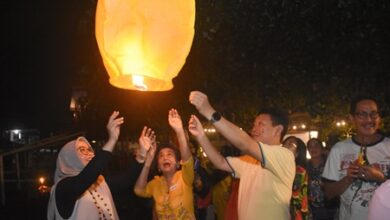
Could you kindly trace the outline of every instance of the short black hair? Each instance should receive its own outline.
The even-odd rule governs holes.
[[[156,155],[157,158],[159,154],[162,149],[168,148],[172,150],[173,150],[175,157],[177,161],[180,161],[181,158],[179,150],[177,146],[172,144],[167,143],[163,143],[162,145],[161,143],[157,150]]]
[[[349,111],[351,115],[354,115],[356,111],[357,105],[360,102],[364,100],[368,100],[373,101],[376,105],[378,109],[379,112],[379,105],[377,99],[371,96],[365,95],[359,95],[352,99],[352,100],[350,104],[350,111]]]
[[[280,140],[282,141],[287,132],[289,123],[288,114],[284,111],[280,109],[274,108],[263,108],[265,109],[261,109],[257,115],[264,114],[270,115],[272,123],[273,126],[282,125],[283,129],[281,133],[281,135]]]

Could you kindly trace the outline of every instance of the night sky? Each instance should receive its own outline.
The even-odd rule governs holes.
[[[88,91],[88,96],[99,101],[96,108],[99,108],[98,119],[92,121],[97,124],[87,126],[102,130],[107,118],[112,110],[119,110],[126,117],[128,126],[132,128],[135,120],[137,124],[136,131],[140,130],[141,124],[146,124],[147,120],[154,120],[154,116],[165,119],[168,109],[175,104],[177,95],[175,91],[146,94],[135,91],[123,90],[112,87],[108,82],[108,78],[101,61],[94,35],[94,26],[95,1],[80,1],[76,0],[64,1],[54,1],[44,0],[32,1],[23,0],[4,2],[0,3],[2,28],[1,45],[1,56],[0,60],[2,68],[1,93],[2,106],[1,119],[1,129],[27,128],[41,130],[46,136],[48,132],[61,132],[74,128],[69,106],[73,87],[81,86]],[[180,99],[185,100],[189,92],[180,92]],[[154,114],[150,119],[145,118],[145,110]],[[152,107],[149,103],[154,103]]]
[[[70,85],[73,74],[74,64],[73,60],[76,55],[72,55],[76,46],[71,42],[76,41],[76,37],[70,37],[75,32],[77,15],[71,5],[53,1],[2,1],[1,6],[2,41],[1,46],[1,57],[2,75],[1,86],[2,112],[1,116],[2,128],[40,128],[49,125],[55,125],[54,121],[60,121],[68,109],[67,99],[70,99],[71,90]]]
[[[353,91],[369,82],[368,91],[372,91],[376,86],[381,97],[388,97],[387,84],[389,78],[390,28],[388,1],[367,2],[353,3],[349,1],[325,1],[314,3],[302,1],[264,1],[260,3],[256,1],[197,1],[197,17],[194,43],[186,64],[174,82],[175,88],[168,92],[146,93],[118,89],[109,85],[108,78],[101,61],[94,36],[94,16],[96,2],[91,0],[71,0],[61,1],[39,0],[9,0],[0,2],[1,40],[0,62],[2,67],[1,92],[2,103],[0,121],[2,130],[16,128],[35,128],[45,132],[61,132],[74,128],[69,108],[69,104],[73,86],[81,86],[87,90],[90,101],[99,112],[87,128],[102,129],[109,113],[115,109],[120,110],[126,118],[128,132],[136,132],[143,124],[165,123],[168,109],[172,106],[183,110],[185,119],[195,110],[186,101],[190,90],[199,89],[210,93],[213,101],[227,100],[227,96],[243,92],[243,99],[251,101],[251,94],[255,98],[262,94],[267,94],[262,103],[269,103],[277,89],[287,94],[307,95],[320,90],[334,89],[338,81]],[[297,87],[297,83],[299,88],[295,91],[282,89],[286,87]],[[360,81],[354,81],[358,74],[363,75]],[[310,88],[305,91],[302,87]]]

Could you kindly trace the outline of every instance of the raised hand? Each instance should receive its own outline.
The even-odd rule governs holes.
[[[194,115],[191,115],[189,122],[189,128],[188,126],[190,132],[193,136],[198,137],[205,135],[203,127],[201,123],[198,118]]]
[[[145,162],[145,166],[146,166],[150,167],[152,163],[155,156],[155,154],[157,149],[156,145],[151,145],[149,151],[147,153]]]
[[[145,126],[144,127],[139,138],[140,152],[139,152],[141,157],[144,158],[145,158],[146,154],[152,146],[156,146],[155,141],[156,143],[156,137],[155,133],[152,129]]]
[[[119,111],[114,111],[109,118],[108,122],[106,126],[108,133],[109,137],[109,141],[113,141],[115,142],[118,140],[120,132],[120,125],[124,123],[124,118],[122,117],[118,117],[119,115]]]
[[[189,132],[197,139],[197,141],[204,151],[207,154],[208,158],[216,168],[229,172],[233,172],[232,168],[230,166],[224,158],[213,146],[207,136],[206,136],[202,125],[198,118],[194,115],[191,115],[188,128],[189,128]]]
[[[138,178],[134,187],[134,191],[137,193],[141,193],[145,188],[147,183],[147,179],[151,165],[153,161],[157,146],[156,145],[156,136],[153,130],[152,129],[145,126],[143,129],[139,138],[140,151],[137,155],[136,160],[140,163],[144,162],[144,165],[142,170]],[[140,156],[142,150],[144,153],[143,157],[141,159]]]
[[[181,158],[183,161],[187,161],[192,155],[190,150],[188,146],[188,139],[186,138],[186,134],[184,129],[183,126],[182,120],[176,109],[171,109],[168,114],[168,120],[169,124],[175,132],[179,147]]]
[[[176,109],[170,109],[168,115],[168,120],[169,124],[175,132],[177,132],[183,129],[182,119],[181,118],[179,114]]]
[[[196,107],[196,108],[202,115],[208,119],[210,119],[212,114],[215,112],[215,111],[211,105],[210,104],[208,98],[204,93],[197,91],[192,91],[190,94],[189,98],[189,102]]]
[[[124,118],[122,117],[117,117],[119,116],[119,112],[118,111],[114,111],[109,118],[106,128],[108,133],[109,138],[105,145],[102,148],[103,150],[112,152],[119,137],[120,133],[120,125],[124,123]]]

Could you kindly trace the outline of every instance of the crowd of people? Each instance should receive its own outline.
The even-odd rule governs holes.
[[[349,118],[356,131],[352,136],[335,144],[329,152],[325,153],[322,141],[313,137],[305,143],[302,139],[292,135],[287,135],[288,125],[288,116],[284,111],[274,108],[263,108],[255,118],[250,132],[246,132],[221,115],[210,103],[206,94],[194,90],[189,96],[189,101],[203,117],[213,124],[219,134],[223,136],[229,144],[221,149],[235,148],[239,153],[222,153],[210,141],[197,115],[191,115],[188,124],[188,132],[178,111],[172,108],[168,113],[168,123],[173,132],[167,143],[157,143],[155,131],[151,128],[144,126],[138,141],[139,148],[136,150],[125,174],[117,176],[105,174],[104,170],[109,162],[120,134],[120,128],[124,121],[117,111],[113,112],[107,123],[108,141],[101,149],[94,149],[85,137],[80,137],[66,144],[59,153],[47,211],[47,219],[134,219],[134,213],[138,212],[137,219],[226,220],[271,220],[275,219],[294,220],[373,220],[386,219],[390,212],[389,198],[390,188],[389,176],[390,168],[390,140],[379,132],[381,117],[378,101],[371,97],[358,97],[351,102]],[[213,169],[202,164],[196,154],[197,147],[192,145],[201,146]],[[127,205],[117,199],[118,195],[132,199],[133,213],[127,213],[121,208]],[[196,142],[190,142],[189,133]],[[311,159],[306,159],[308,150]]]

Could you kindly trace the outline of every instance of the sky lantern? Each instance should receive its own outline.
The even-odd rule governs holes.
[[[96,37],[100,53],[103,59],[104,65],[109,75],[109,81],[113,86],[125,89],[148,91],[166,91],[173,88],[172,79],[177,76],[183,66],[191,48],[194,34],[195,12],[195,0],[99,0],[97,5],[96,18]]]

